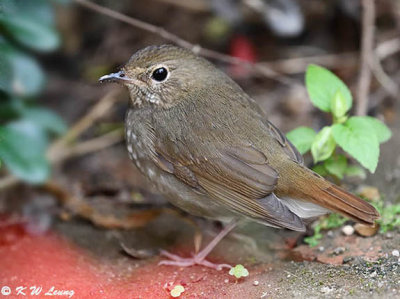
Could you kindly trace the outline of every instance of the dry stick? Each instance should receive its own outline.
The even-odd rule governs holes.
[[[52,158],[51,163],[55,164],[59,163],[71,158],[85,155],[86,154],[94,152],[107,148],[124,140],[123,132],[121,129],[117,129],[98,137],[93,138],[89,140],[77,143],[63,151],[56,156]]]
[[[277,60],[270,62],[261,62],[257,64],[265,65],[281,73],[290,74],[296,74],[303,73],[309,64],[314,64],[323,65],[326,67],[336,67],[340,64],[345,66],[346,68],[350,68],[355,66],[359,63],[358,59],[359,57],[357,52],[350,52],[346,53],[334,54],[329,54],[301,57],[289,58]]]
[[[89,220],[94,224],[98,226],[109,228],[130,229],[143,226],[148,222],[156,217],[161,213],[163,209],[158,208],[140,211],[135,211],[124,216],[117,216],[110,214],[104,214],[97,210],[95,206],[90,204],[81,198],[70,194],[66,188],[53,181],[48,181],[41,187],[46,191],[51,193],[65,206],[70,210],[85,219]]]
[[[358,100],[356,110],[356,115],[364,115],[367,113],[368,105],[368,101],[369,91],[371,79],[371,66],[373,61],[372,58],[374,54],[373,51],[374,27],[375,15],[375,5],[374,0],[362,0],[362,6],[363,10],[362,17],[362,33],[361,56],[361,69],[359,77],[358,86]]]
[[[118,89],[114,89],[108,93],[97,103],[91,108],[91,110],[74,125],[70,129],[64,136],[57,140],[52,144],[48,150],[47,155],[50,161],[57,160],[57,156],[62,154],[63,149],[71,142],[77,139],[78,136],[92,125],[99,117],[103,115],[107,112],[111,110],[111,108],[117,100],[116,94],[119,92]]]
[[[373,59],[371,63],[371,67],[375,77],[386,91],[388,93],[393,97],[395,98],[399,98],[399,88],[396,82],[395,82],[387,75],[382,66],[380,61],[379,61],[378,57],[375,56],[371,59]]]
[[[150,32],[157,35],[182,47],[192,50],[194,53],[223,62],[231,64],[239,64],[257,73],[286,85],[300,85],[298,82],[290,78],[280,74],[266,67],[265,64],[256,64],[245,61],[245,60],[204,48],[197,44],[193,44],[168,31],[163,28],[151,24],[128,16],[103,6],[91,2],[87,0],[73,0],[77,3],[89,9],[118,20],[140,29]]]
[[[400,51],[400,37],[396,37],[382,42],[376,47],[375,52],[379,60],[382,60],[389,56],[390,56]]]
[[[397,37],[383,42],[376,47],[375,52],[372,63],[373,72],[376,78],[382,86],[389,94],[395,98],[399,99],[399,89],[398,85],[392,78],[387,75],[382,66],[381,61],[387,57],[392,55],[400,51],[400,38]]]

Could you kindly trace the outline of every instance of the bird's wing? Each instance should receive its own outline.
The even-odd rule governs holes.
[[[303,157],[293,144],[287,139],[283,133],[270,122],[267,120],[263,121],[270,134],[273,138],[277,140],[282,147],[283,150],[289,158],[298,163],[303,165],[304,161]]]
[[[266,116],[257,103],[250,97],[245,96],[239,99],[240,100],[246,103],[246,107],[247,106],[251,112],[253,118],[258,118],[264,125],[270,136],[276,140],[281,146],[283,151],[285,152],[288,157],[299,164],[303,165],[304,161],[303,157],[296,148],[286,137],[283,133],[270,122],[267,120]]]
[[[273,193],[278,179],[278,174],[268,163],[266,156],[261,152],[250,146],[235,147],[220,150],[211,157],[202,156],[194,157],[182,157],[179,153],[166,150],[169,146],[163,146],[164,150],[156,149],[156,163],[162,169],[172,174],[182,182],[205,193],[220,203],[246,216],[271,225],[301,231],[305,229],[303,222],[298,216],[290,211]]]

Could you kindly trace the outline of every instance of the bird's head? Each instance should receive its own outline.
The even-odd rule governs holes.
[[[218,78],[214,77],[223,74],[216,69],[213,65],[204,59],[197,56],[189,50],[169,45],[163,45],[161,46],[150,46],[138,51],[133,55],[122,69],[118,72],[103,76],[98,80],[101,82],[113,81],[124,85],[129,89],[131,100],[133,105],[138,107],[150,105],[166,108],[170,107],[183,100],[194,96],[200,91],[208,88],[214,85]]]

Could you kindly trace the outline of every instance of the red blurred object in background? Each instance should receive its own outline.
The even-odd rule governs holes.
[[[257,61],[255,48],[253,44],[250,39],[245,36],[241,35],[234,35],[230,42],[229,49],[229,53],[230,55],[241,59],[248,62],[255,63]],[[250,69],[245,66],[241,65],[231,65],[228,71],[230,76],[234,78],[241,79],[248,77],[250,73]]]

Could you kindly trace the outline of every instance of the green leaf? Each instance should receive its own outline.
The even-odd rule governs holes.
[[[12,80],[12,69],[10,60],[4,54],[1,50],[1,47],[0,49],[0,90],[8,91],[10,88]]]
[[[324,162],[325,169],[331,174],[334,175],[340,179],[343,179],[347,166],[347,160],[345,156],[341,155],[336,155],[338,156],[333,156],[328,159]]]
[[[45,157],[45,152],[46,145],[41,134],[33,133],[32,132],[37,129],[24,127],[17,125],[2,127],[0,125],[0,157],[11,173],[25,181],[35,184],[44,182],[49,177],[49,165]]]
[[[319,224],[317,224],[314,229],[314,234],[311,236],[306,237],[304,238],[304,242],[308,244],[310,247],[314,247],[318,245],[320,241],[323,237],[324,236],[320,233],[321,227]]]
[[[375,134],[379,143],[383,143],[387,141],[391,138],[392,134],[390,130],[384,123],[377,119],[373,117],[367,116],[360,116],[358,117],[353,117],[361,120],[365,123],[366,129],[368,125],[370,129],[374,134]]]
[[[0,120],[4,123],[13,119],[17,118],[19,116],[23,105],[21,100],[17,98],[13,98],[5,97],[0,99]]]
[[[5,71],[9,77],[6,79],[5,84],[1,82],[5,79],[2,79],[3,76],[0,71],[0,89],[17,96],[26,97],[33,96],[39,93],[43,87],[45,80],[44,75],[40,67],[34,59],[17,50],[7,43],[3,41],[0,41],[0,58],[0,68],[7,68]]]
[[[13,73],[13,77],[12,86],[14,94],[22,97],[26,97],[35,95],[39,93],[42,89],[44,85],[44,75],[40,67],[35,60],[28,56],[16,53],[10,56],[12,64]]]
[[[2,11],[7,15],[16,15],[29,16],[42,22],[50,26],[54,24],[54,12],[51,4],[49,0],[28,0],[30,1],[22,0],[2,0],[0,3],[0,11]]]
[[[313,171],[322,176],[327,176],[328,174],[328,173],[324,165],[322,164],[316,164],[318,165],[314,165],[312,168]]]
[[[56,114],[50,110],[43,108],[28,108],[30,109],[25,109],[22,113],[23,118],[31,121],[45,129],[56,134],[60,135],[66,132],[67,126],[61,117]]]
[[[25,2],[21,5],[16,2],[17,5],[5,5],[6,13],[0,14],[0,23],[7,33],[24,46],[40,51],[50,51],[56,49],[60,43],[60,39],[58,34],[53,25],[52,10],[47,1],[34,0],[36,1],[22,1]]]
[[[335,94],[331,101],[331,111],[335,118],[339,119],[343,117],[347,112],[349,108],[347,104],[346,100],[340,91],[339,89]]]
[[[350,90],[348,88],[338,77],[328,70],[322,67],[315,65],[309,65],[306,72],[306,78],[305,78],[307,90],[313,105],[326,112],[331,112],[331,101],[335,96],[338,91],[342,94],[346,102],[346,112],[350,109],[352,105],[352,98]]]
[[[331,127],[326,126],[315,137],[311,147],[311,152],[315,163],[320,162],[318,161],[323,161],[330,157],[335,149],[336,145],[331,133]]]
[[[358,161],[373,174],[377,166],[379,155],[379,144],[376,135],[372,133],[369,124],[363,118],[357,117],[351,117],[343,124],[335,124],[332,128],[332,134],[335,140],[340,147]]]
[[[344,174],[347,176],[352,177],[358,177],[362,179],[365,179],[366,177],[366,173],[364,169],[357,165],[352,165],[347,167]]]
[[[340,215],[335,213],[332,213],[327,216],[319,220],[320,222],[321,229],[331,229],[339,227],[343,225],[347,220],[346,218]]]
[[[311,145],[316,135],[316,133],[313,129],[306,127],[299,127],[287,133],[286,135],[288,139],[297,149],[301,154],[304,154],[311,149]]]
[[[243,277],[247,277],[249,274],[248,270],[242,265],[241,264],[235,265],[237,266],[231,268],[229,272],[230,275],[234,276],[239,279],[239,278]]]

